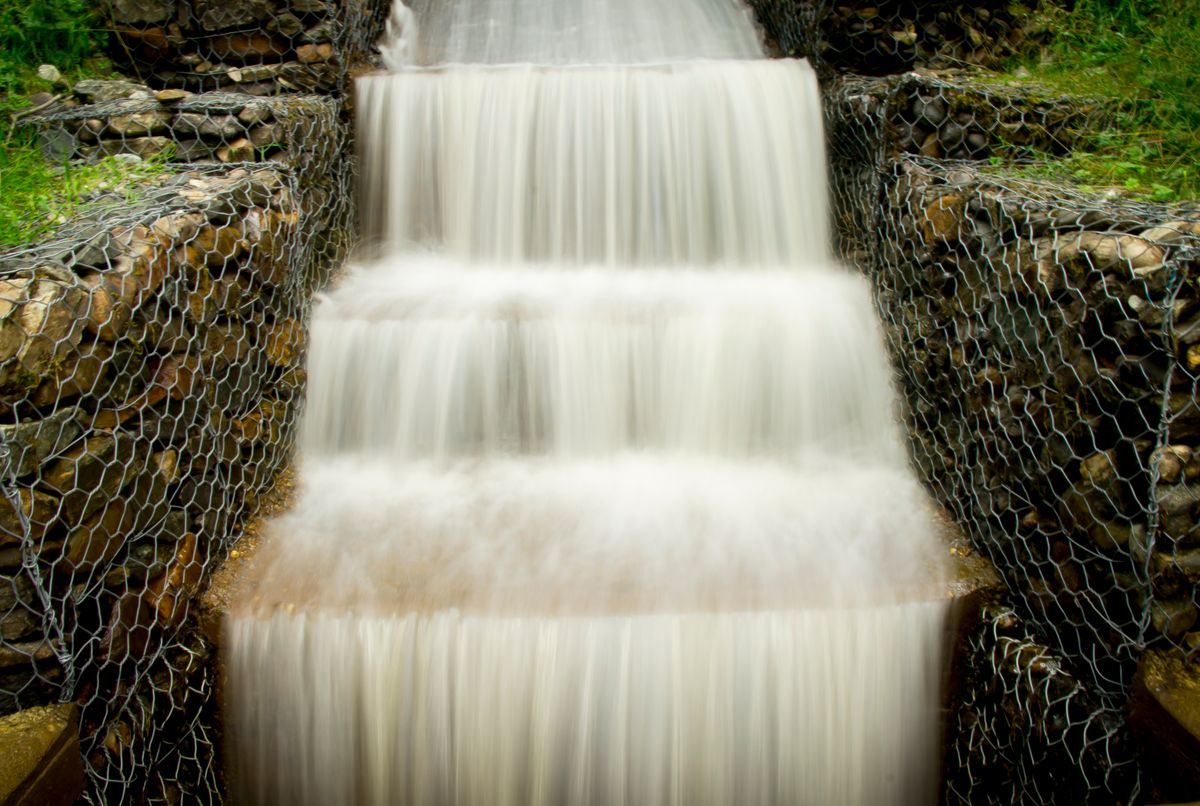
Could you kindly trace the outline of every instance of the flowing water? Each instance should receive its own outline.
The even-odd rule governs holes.
[[[275,522],[227,624],[227,721],[236,801],[289,804],[906,804],[936,799],[945,600],[942,544],[923,493],[908,471],[891,380],[867,284],[831,262],[819,92],[805,62],[766,59],[748,11],[735,0],[421,0],[394,7],[382,51],[391,69],[358,82],[365,255],[316,306],[309,355],[309,395],[300,446],[304,489],[295,509]]]

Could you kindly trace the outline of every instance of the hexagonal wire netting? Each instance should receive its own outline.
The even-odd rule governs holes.
[[[802,13],[816,28],[793,40],[811,51],[826,76],[827,112],[839,247],[845,257],[871,276],[904,392],[914,461],[936,496],[1003,576],[1015,609],[992,613],[968,640],[969,669],[950,733],[946,799],[957,802],[1056,802],[1066,797],[1126,803],[1140,787],[1137,765],[1122,713],[1138,660],[1149,647],[1197,654],[1200,566],[1200,411],[1195,398],[1200,359],[1200,295],[1195,276],[1200,249],[1200,206],[1145,203],[1116,193],[1086,192],[1069,182],[1024,178],[1052,174],[1043,161],[1069,153],[1081,134],[1112,119],[1113,102],[1057,96],[1048,90],[993,79],[976,66],[994,64],[1044,32],[1018,9],[975,9],[948,28],[945,3],[918,7],[894,2],[865,10],[816,4]]]
[[[369,54],[387,4],[300,2],[289,16],[306,26],[287,34],[257,30],[255,20],[211,19],[113,20],[120,41],[150,47],[164,31],[172,54],[126,53],[145,82],[83,81],[24,120],[39,129],[49,156],[61,161],[121,161],[132,167],[131,180],[97,191],[84,213],[41,242],[0,255],[0,707],[6,712],[54,701],[75,702],[92,802],[218,802],[223,791],[213,696],[216,679],[211,631],[197,597],[289,457],[304,389],[303,357],[311,295],[350,248],[352,150],[339,97],[354,62]],[[112,14],[155,15],[158,4],[119,5]],[[212,61],[219,47],[244,49],[233,64]],[[208,66],[182,70],[199,53]],[[331,92],[333,97],[297,94],[300,90]]]

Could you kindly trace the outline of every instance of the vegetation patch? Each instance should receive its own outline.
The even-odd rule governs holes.
[[[33,110],[39,101],[64,94],[65,89],[79,79],[111,76],[112,68],[101,54],[108,34],[99,28],[94,5],[78,0],[40,0],[34,3],[0,0],[0,249],[32,242],[68,220],[76,209],[95,194],[114,191],[131,198],[137,181],[163,172],[161,161],[146,162],[112,156],[91,164],[46,161],[36,130],[21,125],[21,118]],[[53,65],[62,77],[39,76],[38,67],[44,64]]]
[[[1110,100],[1113,112],[1108,126],[1081,132],[1071,154],[1061,158],[1014,148],[997,157],[1024,159],[1027,174],[1048,176],[1071,175],[1086,186],[1122,188],[1131,194],[1166,201],[1200,198],[1200,6],[1193,0],[1077,0],[1072,11],[1047,3],[1040,11],[1054,38],[1040,53],[1015,62],[1009,80],[1039,84],[1055,92]]]

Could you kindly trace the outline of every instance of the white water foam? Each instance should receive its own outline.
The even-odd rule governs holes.
[[[763,56],[763,47],[750,10],[735,0],[552,0],[474,0],[470,2],[448,2],[444,0],[412,0],[411,11],[395,11],[404,4],[397,2],[392,14],[415,18],[421,34],[415,37],[410,27],[385,39],[385,45],[403,39],[415,58],[385,59],[385,63],[391,70],[410,64],[496,64],[529,63],[561,65],[646,63],[687,59],[743,59]]]
[[[938,722],[913,716],[937,703],[942,604],[920,603],[888,608],[736,612],[566,618],[497,618],[446,611],[390,617],[276,614],[265,621],[236,620],[229,634],[232,679],[270,681],[270,694],[236,687],[228,705],[235,724],[237,757],[255,774],[238,777],[237,802],[294,806],[352,804],[460,804],[464,806],[611,806],[619,805],[740,806],[932,803],[935,797]]]
[[[865,280],[830,268],[808,271],[558,271],[520,267],[460,268],[442,261],[410,256],[360,268],[318,305],[309,357],[310,383],[302,446],[309,457],[356,453],[407,459],[536,452],[562,456],[651,448],[731,456],[773,455],[797,458],[811,450],[836,451],[860,461],[902,467],[904,456],[887,365]]]
[[[367,239],[390,250],[423,245],[462,259],[489,261],[567,261],[616,265],[680,263],[815,264],[829,262],[828,197],[819,90],[814,73],[804,61],[688,62],[648,67],[472,67],[409,71],[369,76],[358,81],[360,161],[364,177],[359,212]]]
[[[228,620],[226,704],[234,789],[239,802],[303,804],[912,804],[936,798],[946,559],[925,495],[906,468],[890,376],[866,283],[831,265],[820,101],[812,71],[801,61],[766,62],[747,9],[733,0],[424,0],[394,9],[382,53],[396,71],[359,80],[363,232],[377,249],[316,307],[309,358],[310,397],[302,437],[304,491],[293,511],[274,522]]]

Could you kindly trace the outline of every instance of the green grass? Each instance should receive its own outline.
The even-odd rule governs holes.
[[[65,71],[78,67],[103,48],[107,36],[99,29],[95,3],[79,0],[0,0],[0,92],[8,94],[19,87],[22,73],[43,63],[50,63]]]
[[[1129,193],[1162,201],[1200,198],[1200,4],[1193,0],[1077,0],[1073,12],[1050,6],[1041,10],[1054,37],[1050,45],[1034,57],[1012,65],[1034,82],[1064,93],[1111,99],[1114,113],[1108,129],[1084,132],[1072,155],[1047,161],[1045,172],[1069,173],[1086,186],[1120,188]]]
[[[66,221],[96,191],[114,190],[131,200],[138,180],[161,173],[164,167],[159,160],[138,164],[108,158],[92,164],[45,161],[36,131],[14,124],[14,116],[29,107],[28,96],[37,92],[64,92],[36,76],[40,64],[54,64],[70,84],[84,77],[110,77],[112,66],[101,54],[108,34],[99,29],[94,4],[77,0],[36,0],[32,2],[0,1],[0,248],[22,245],[38,239]]]
[[[127,203],[136,200],[139,190],[138,182],[162,174],[166,169],[165,160],[155,159],[133,164],[112,158],[106,158],[93,163],[68,162],[53,164],[46,161],[36,143],[22,141],[6,145],[0,152],[0,247],[12,247],[28,243],[46,235],[69,220],[96,192],[115,192]]]

